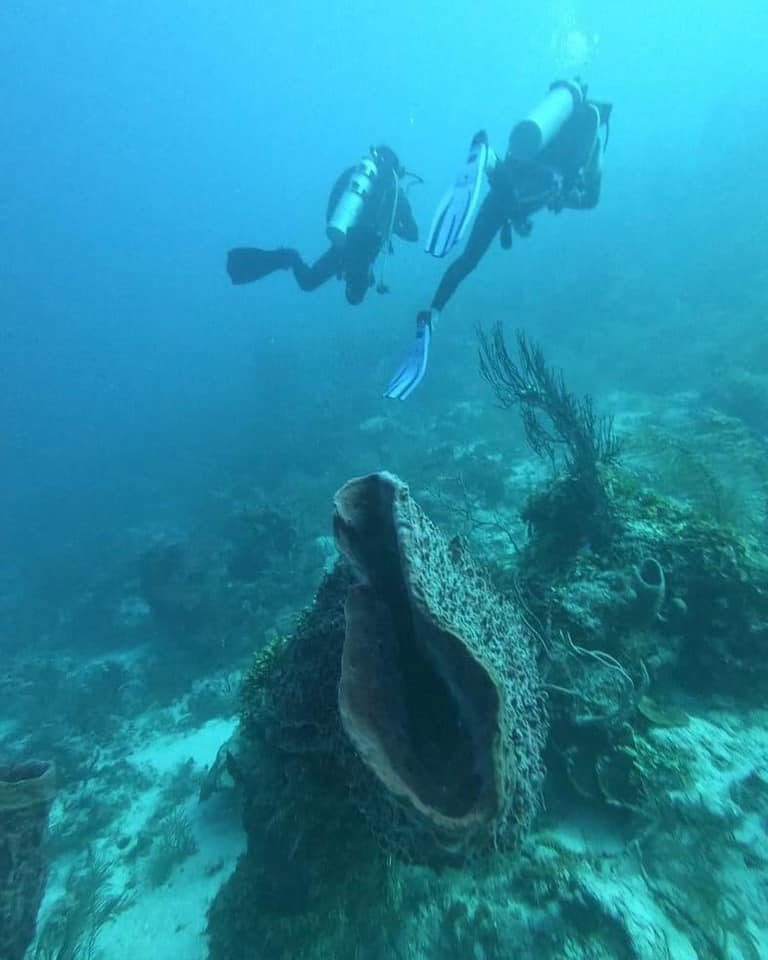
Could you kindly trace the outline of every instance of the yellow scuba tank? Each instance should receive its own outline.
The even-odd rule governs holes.
[[[339,247],[344,245],[349,229],[357,223],[378,175],[378,168],[374,160],[369,156],[362,158],[354,170],[348,184],[336,203],[328,220],[326,231],[329,239],[333,245]]]

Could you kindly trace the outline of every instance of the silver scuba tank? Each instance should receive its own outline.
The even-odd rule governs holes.
[[[557,81],[551,85],[547,94],[541,102],[529,112],[527,116],[514,127],[510,135],[507,157],[525,164],[532,161],[543,148],[552,140],[572,114],[576,106],[583,102],[583,94],[581,86],[577,82]]]
[[[378,170],[376,164],[372,158],[364,157],[353,172],[346,188],[337,202],[328,220],[326,230],[328,238],[334,246],[343,246],[350,228],[356,224],[360,217],[367,198],[371,193]]]

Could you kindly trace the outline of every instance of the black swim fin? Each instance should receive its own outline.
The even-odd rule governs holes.
[[[295,251],[284,248],[273,250],[265,250],[258,248],[241,247],[232,249],[228,251],[226,268],[232,283],[238,285],[256,281],[277,270],[292,268],[295,257]]]

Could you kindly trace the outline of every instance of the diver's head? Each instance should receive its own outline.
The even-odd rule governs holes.
[[[390,169],[394,171],[398,178],[402,178],[405,174],[405,168],[401,165],[397,156],[391,148],[383,144],[371,148],[370,152],[377,164],[386,169]]]

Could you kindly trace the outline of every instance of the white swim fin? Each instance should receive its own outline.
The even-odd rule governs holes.
[[[418,387],[424,377],[427,367],[432,331],[432,321],[438,315],[436,310],[424,310],[417,315],[416,338],[384,393],[385,398],[404,400]]]
[[[489,151],[487,134],[483,131],[479,131],[472,140],[466,161],[453,185],[443,198],[436,211],[429,233],[425,249],[429,253],[438,258],[445,257],[462,237],[476,210],[488,160]]]

